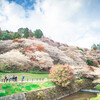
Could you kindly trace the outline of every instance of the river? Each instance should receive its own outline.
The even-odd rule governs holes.
[[[75,93],[62,99],[59,100],[89,100],[89,98],[94,97],[98,96],[97,95],[96,93],[92,93],[82,92],[79,92]]]

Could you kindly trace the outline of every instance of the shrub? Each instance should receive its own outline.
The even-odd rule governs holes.
[[[18,42],[18,38],[14,39],[13,38],[13,43],[16,42]]]
[[[97,60],[95,60],[87,59],[87,64],[90,66],[98,66],[99,64]]]
[[[30,52],[31,50],[31,52],[40,51],[44,51],[44,47],[40,45],[31,44],[28,48],[27,46],[26,52]]]
[[[89,70],[94,71],[95,70],[92,66],[88,66],[88,68]]]
[[[50,69],[50,78],[52,78],[52,81],[58,85],[63,87],[67,87],[71,85],[72,82],[74,82],[74,78],[75,78],[73,71],[73,69],[68,65],[57,65],[53,67]]]
[[[93,64],[94,66],[98,66],[99,64],[97,60],[93,60]]]
[[[37,45],[33,44],[32,44],[28,47],[27,48],[25,52],[34,52],[38,50],[37,47]]]
[[[87,59],[86,63],[90,66],[93,66],[93,61],[91,59]]]
[[[44,47],[40,45],[38,45],[37,48],[39,51],[44,51]]]
[[[44,100],[45,96],[43,92],[41,91],[37,93],[37,96],[38,100]]]
[[[79,50],[83,51],[82,47],[81,49],[80,47]]]
[[[80,86],[83,84],[84,80],[82,79],[78,80],[75,82]]]
[[[97,85],[96,88],[96,90],[100,90],[100,85]]]

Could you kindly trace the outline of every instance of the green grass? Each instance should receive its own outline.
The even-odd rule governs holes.
[[[100,84],[98,84],[95,88],[95,89],[100,90]]]
[[[96,97],[94,97],[89,100],[100,100],[100,93],[96,95],[98,96]],[[96,90],[100,90],[100,84],[98,84],[95,88]]]
[[[28,83],[0,83],[0,97],[13,94],[17,93],[26,92],[33,91],[39,89],[41,89],[54,86],[56,85],[50,81],[45,81],[47,82],[42,82]]]
[[[0,82],[2,78],[3,80],[5,76],[5,75],[9,75],[9,77],[12,75],[18,76],[18,81],[20,81],[21,80],[23,75],[25,76],[25,80],[28,80],[26,79],[31,80],[33,79],[31,78],[35,79],[39,79],[40,78],[44,79],[45,78],[49,78],[49,73],[38,73],[40,74],[36,73],[38,74],[30,73],[20,72],[22,73],[0,73]]]
[[[100,100],[100,93],[96,95],[98,96],[96,97],[90,98],[90,100]]]

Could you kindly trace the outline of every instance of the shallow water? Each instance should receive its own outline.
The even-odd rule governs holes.
[[[92,93],[82,92],[79,92],[75,93],[60,100],[89,100],[89,98],[94,97],[96,97],[97,94],[96,93]]]

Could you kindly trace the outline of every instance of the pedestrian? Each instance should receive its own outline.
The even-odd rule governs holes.
[[[9,76],[7,74],[6,78],[6,82],[9,80]]]
[[[13,76],[11,74],[10,80],[13,80]]]
[[[7,82],[7,76],[5,75],[4,83],[5,82]]]
[[[17,78],[19,77],[15,76],[15,80],[17,83]]]
[[[22,81],[24,81],[25,76],[22,76]]]
[[[15,75],[13,75],[13,80],[15,83]]]

